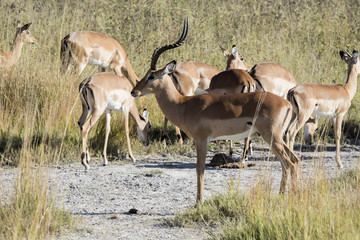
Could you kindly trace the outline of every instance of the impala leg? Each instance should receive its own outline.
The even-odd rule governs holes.
[[[271,131],[268,130],[268,128],[263,128],[266,129],[259,133],[268,144],[269,144],[272,151],[279,160],[281,164],[282,168],[282,177],[280,185],[280,193],[284,193],[286,189],[287,182],[290,172],[292,176],[292,181],[295,191],[297,182],[297,166],[292,161],[297,163],[299,160],[285,144],[282,138],[282,130],[278,129]],[[290,156],[287,154],[290,153]]]
[[[88,164],[90,161],[90,157],[87,146],[87,140],[88,134],[91,128],[98,120],[102,113],[103,112],[97,111],[95,108],[92,114],[88,120],[87,120],[83,126],[80,126],[82,138],[83,143],[82,146],[81,163],[85,166],[85,170],[87,170],[90,168]]]
[[[279,160],[281,164],[282,168],[282,177],[280,185],[280,192],[281,194],[285,192],[288,179],[290,171],[291,165],[292,165],[290,160],[286,153],[284,152],[284,148],[281,142],[275,141],[275,139],[271,145],[271,149],[276,156]]]
[[[250,140],[250,138],[245,138],[244,145],[244,146],[241,162],[244,163],[247,158],[248,154],[252,154],[251,138]]]
[[[180,128],[179,128],[176,126],[175,125],[176,136],[181,146],[183,144],[183,140],[181,134]]]
[[[339,115],[334,118],[334,128],[336,144],[336,161],[339,168],[342,169],[343,167],[343,165],[340,158],[340,146],[341,132],[341,128],[343,117],[343,115]]]
[[[204,196],[204,178],[205,164],[206,156],[208,145],[207,139],[196,139],[195,142],[197,154],[197,162],[196,166],[197,180],[197,204],[203,202]]]
[[[88,62],[80,62],[82,63],[77,63],[76,70],[77,76],[80,76],[85,67],[86,67],[87,63]]]
[[[84,124],[89,113],[89,110],[86,104],[83,103],[82,106],[82,114],[78,122],[78,124],[81,130],[82,130],[82,128]]]
[[[103,152],[103,164],[104,166],[108,165],[107,154],[108,137],[109,137],[110,130],[111,126],[110,128],[111,115],[110,110],[106,110],[106,123],[105,140]]]
[[[283,142],[283,146],[287,155],[288,157],[289,155],[292,164],[290,169],[291,171],[292,189],[295,190],[297,189],[298,175],[298,169],[300,161],[300,159],[296,156],[292,150],[288,148],[288,146],[284,143]]]
[[[233,153],[233,143],[231,139],[229,142],[229,156],[232,157]]]
[[[165,116],[164,121],[164,123],[162,131],[162,134],[161,141],[164,141],[166,137],[167,133],[167,126],[168,120]]]
[[[115,73],[119,76],[124,76],[124,75],[121,70],[121,67],[117,66],[118,67],[113,68]]]
[[[132,160],[135,165],[136,160],[133,155],[131,147],[130,139],[129,134],[129,113],[130,112],[126,111],[124,113],[125,130],[125,132],[127,141],[128,151],[129,156]]]
[[[311,113],[306,115],[300,113],[295,123],[289,131],[288,133],[289,135],[289,147],[293,152],[294,146],[295,138],[298,132],[304,125],[307,120],[311,115]]]

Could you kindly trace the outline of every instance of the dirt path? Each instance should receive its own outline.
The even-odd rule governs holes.
[[[157,156],[138,156],[139,160],[135,166],[129,162],[122,164],[118,162],[111,162],[109,166],[103,167],[100,160],[91,163],[91,168],[87,173],[79,163],[49,167],[49,171],[51,186],[58,191],[57,201],[74,214],[81,216],[83,225],[76,231],[72,233],[65,233],[57,238],[62,239],[201,239],[208,236],[205,230],[192,228],[174,228],[163,224],[163,220],[174,215],[178,211],[182,211],[195,203],[196,191],[195,157],[171,156]],[[207,166],[205,173],[205,198],[209,198],[213,194],[226,191],[230,177],[237,179],[240,175],[240,189],[246,190],[255,183],[259,174],[270,173],[274,180],[273,188],[276,193],[279,188],[281,173],[280,163],[270,154],[266,146],[254,147],[254,153],[248,162],[257,164],[249,169],[215,169]],[[329,146],[324,152],[295,152],[302,160],[300,167],[300,178],[311,176],[314,172],[314,165],[322,165],[329,174],[334,175],[339,172],[334,159],[335,153],[335,146]],[[342,147],[341,155],[345,169],[354,167],[359,157],[360,150],[358,146]],[[10,181],[14,178],[16,171],[1,169],[3,181]],[[128,211],[133,208],[137,209],[140,214],[129,214]],[[209,151],[207,159],[209,162],[214,153]]]

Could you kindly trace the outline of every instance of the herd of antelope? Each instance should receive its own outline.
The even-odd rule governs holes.
[[[130,115],[137,124],[138,134],[144,145],[148,145],[149,113],[146,109],[140,116],[133,98],[154,94],[161,110],[165,116],[163,135],[165,137],[168,118],[175,125],[178,139],[182,144],[181,129],[189,137],[193,139],[196,147],[197,157],[196,171],[197,175],[197,203],[203,199],[205,161],[209,142],[216,140],[232,140],[246,138],[243,151],[242,162],[246,159],[248,152],[252,150],[249,145],[251,136],[257,132],[268,144],[282,165],[281,194],[285,191],[288,178],[291,174],[292,189],[296,189],[299,159],[293,152],[294,140],[298,131],[305,125],[304,130],[306,143],[310,145],[320,116],[329,116],[333,117],[336,142],[336,161],[339,168],[343,167],[340,157],[340,148],[341,126],[344,115],[348,111],[357,88],[357,76],[360,71],[359,53],[355,50],[352,54],[340,50],[340,57],[348,66],[347,80],[345,84],[328,85],[305,83],[298,85],[292,73],[278,64],[269,62],[255,64],[252,68],[239,54],[237,47],[233,46],[231,52],[221,48],[227,59],[226,71],[221,71],[205,63],[192,61],[177,63],[174,59],[161,68],[156,67],[158,59],[163,52],[179,47],[186,41],[188,34],[188,21],[185,20],[181,36],[176,43],[156,48],[153,53],[149,70],[140,81],[130,63],[124,48],[114,39],[96,32],[86,31],[74,32],[64,37],[61,42],[61,55],[62,65],[61,69],[64,74],[73,66],[73,72],[79,77],[88,63],[97,64],[101,72],[91,75],[80,83],[79,92],[83,111],[78,123],[80,127],[83,142],[81,160],[86,169],[89,169],[90,157],[87,146],[87,139],[89,131],[105,111],[106,117],[106,129],[103,153],[103,164],[107,165],[107,146],[110,129],[111,111],[121,111],[125,119],[125,131],[130,158],[135,162],[135,158],[132,152],[129,137],[128,119]],[[19,58],[24,43],[38,43],[29,30],[30,23],[23,26],[18,24],[12,50],[8,52],[0,52],[0,70],[5,71],[11,68]],[[111,68],[115,73],[104,72],[105,68]],[[287,145],[282,139],[287,134]]]

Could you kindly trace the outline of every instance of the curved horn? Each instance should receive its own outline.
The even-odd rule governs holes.
[[[177,42],[173,44],[163,46],[155,49],[152,56],[151,63],[151,70],[155,70],[156,68],[156,64],[159,57],[162,53],[168,50],[179,47],[180,46],[184,43],[187,37],[188,33],[188,19],[186,19],[185,21],[184,19],[184,24],[183,31],[181,36]]]

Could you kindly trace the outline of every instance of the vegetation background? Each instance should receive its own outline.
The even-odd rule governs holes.
[[[78,95],[78,85],[84,78],[98,71],[98,67],[88,66],[79,79],[60,75],[60,40],[72,31],[89,30],[103,33],[116,39],[123,45],[137,74],[141,78],[149,67],[150,58],[155,48],[172,42],[178,38],[184,17],[189,19],[189,37],[186,44],[161,56],[159,66],[174,59],[178,61],[201,61],[225,70],[225,59],[218,46],[230,49],[234,43],[250,65],[270,61],[278,63],[293,72],[298,83],[307,82],[330,84],[345,83],[347,68],[338,55],[340,50],[359,50],[360,29],[360,2],[356,0],[297,0],[202,0],[198,1],[134,0],[85,0],[81,1],[67,0],[0,0],[0,49],[4,51],[11,48],[18,19],[23,23],[33,22],[30,29],[39,42],[37,46],[25,45],[20,60],[8,75],[0,74],[0,163],[4,166],[21,166],[16,192],[10,204],[0,198],[1,237],[16,239],[26,236],[30,239],[46,238],[53,234],[54,226],[60,225],[66,215],[54,207],[41,173],[30,170],[33,163],[45,164],[80,160],[81,137],[77,122],[82,112]],[[150,96],[144,105],[151,111],[150,119],[152,123],[152,145],[146,148],[141,145],[134,130],[131,138],[134,152],[158,152],[171,151],[183,154],[189,149],[176,144],[165,150],[158,141],[163,118],[154,98]],[[360,95],[356,94],[343,125],[345,142],[354,142],[358,137],[360,129]],[[111,155],[118,156],[127,152],[121,114],[113,114],[112,127],[108,149]],[[104,141],[104,121],[100,121],[90,138],[91,153],[99,153]],[[320,126],[321,141],[333,141],[331,119],[323,119]],[[351,218],[347,219],[356,224],[351,226],[356,234],[359,225]],[[343,208],[336,208],[340,221]],[[29,223],[20,219],[41,219]],[[360,201],[357,194],[353,203]],[[347,209],[354,211],[354,204]],[[301,213],[301,209],[289,212]],[[269,225],[269,229],[280,229]],[[335,214],[329,210],[329,215]],[[280,238],[275,234],[274,239]]]

